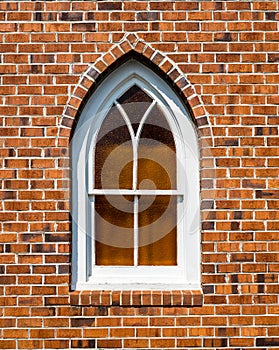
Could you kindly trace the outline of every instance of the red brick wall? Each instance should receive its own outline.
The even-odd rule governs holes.
[[[278,252],[279,248],[278,175],[278,40],[278,1],[158,1],[154,2],[136,1],[16,1],[12,2],[0,1],[0,80],[1,151],[0,273],[0,348],[10,349],[93,348],[199,348],[262,349],[279,347],[278,314]],[[125,52],[134,49],[132,36],[126,47],[115,46],[127,32],[135,32],[143,45],[136,49],[147,56],[158,49],[157,65],[161,64],[160,55],[173,61],[171,68],[184,73],[186,81],[193,85],[190,93],[184,93],[198,122],[201,138],[207,141],[201,152],[202,204],[202,264],[203,306],[193,295],[191,303],[196,306],[183,306],[182,295],[165,296],[155,295],[143,303],[139,296],[123,295],[122,300],[116,295],[98,295],[98,303],[94,298],[70,293],[71,232],[69,218],[69,184],[67,172],[68,148],[71,126],[83,97],[94,82],[86,74],[94,67],[102,73],[111,62],[104,54],[116,47]]]

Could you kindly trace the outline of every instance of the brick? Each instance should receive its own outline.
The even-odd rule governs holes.
[[[202,341],[201,339],[193,338],[189,338],[185,339],[178,339],[177,344],[179,348],[182,347],[182,348],[185,347],[193,346],[196,347],[201,347],[202,345]]]
[[[277,315],[278,311],[278,187],[278,35],[277,31],[278,7],[275,1],[227,2],[189,1],[111,1],[89,2],[77,0],[73,2],[0,1],[1,82],[0,117],[1,158],[0,251],[1,348],[149,348],[213,348],[278,347]],[[72,128],[87,98],[95,88],[93,81],[103,79],[101,72],[131,55],[132,50],[143,55],[145,60],[152,59],[162,79],[167,75],[185,104],[190,107],[191,116],[200,138],[201,196],[201,234],[203,295],[198,291],[157,291],[69,292],[71,269],[70,247],[71,243],[69,173],[68,167],[69,155],[68,146]],[[133,32],[123,41],[123,32]]]
[[[122,341],[120,340],[113,340],[107,339],[109,340],[97,340],[97,346],[100,348],[121,348],[122,346]]]
[[[154,21],[159,20],[159,12],[154,12],[148,11],[150,12],[140,12],[136,14],[136,20],[141,21]]]
[[[0,340],[0,347],[3,349],[15,349],[16,345],[16,341],[14,340],[10,340],[4,339],[6,340]]]
[[[19,340],[18,343],[18,347],[21,348],[36,349],[42,346],[43,342],[42,340]]]
[[[131,339],[127,340],[124,340],[124,346],[130,348],[137,348],[139,347],[144,348],[148,347],[148,340],[146,339]]]
[[[102,11],[108,11],[121,10],[122,9],[122,5],[121,3],[117,3],[110,1],[103,1],[105,2],[98,3],[98,9]]]

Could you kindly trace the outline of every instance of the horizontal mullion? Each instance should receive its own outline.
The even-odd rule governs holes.
[[[178,195],[182,196],[183,194],[182,192],[175,190],[131,190],[121,189],[117,190],[111,189],[95,189],[91,192],[87,194],[90,196],[99,195]]]

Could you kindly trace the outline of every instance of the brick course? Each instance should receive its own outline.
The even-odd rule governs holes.
[[[278,87],[279,37],[278,32],[279,10],[277,1],[23,1],[0,1],[0,115],[1,164],[0,243],[0,348],[11,349],[142,348],[162,349],[219,348],[242,349],[279,348],[278,315],[279,229],[278,152]],[[69,140],[82,106],[100,79],[126,55],[140,55],[165,76],[188,104],[199,132],[201,155],[202,285],[203,295],[188,292],[178,293],[123,292],[103,293],[70,292],[71,251],[71,230],[69,212]]]

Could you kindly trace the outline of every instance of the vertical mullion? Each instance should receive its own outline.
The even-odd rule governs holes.
[[[138,195],[135,195],[134,198],[134,266],[138,266]],[[138,164],[137,157],[138,159],[137,144],[135,143],[135,139],[133,139],[133,144],[134,142],[133,149],[134,149],[133,156],[134,157],[133,162],[133,190],[136,191],[137,187],[137,168]]]
[[[183,214],[184,204],[185,206],[183,195],[179,195],[177,196],[176,205],[176,211],[177,217],[176,217],[177,237],[177,265],[182,267],[184,263],[183,258],[183,253],[186,248],[186,247],[182,246],[184,245],[184,241],[182,235],[182,231],[183,233],[185,229],[183,220],[178,220],[178,218],[181,218]]]
[[[136,191],[137,189],[138,183],[138,177],[137,179],[138,171],[138,147],[140,136],[141,130],[145,121],[153,108],[156,104],[156,101],[153,101],[144,114],[142,118],[136,134],[132,141],[133,143],[133,158],[134,156],[133,163],[133,190]],[[134,200],[134,266],[138,266],[139,244],[139,234],[138,219],[139,215],[138,213],[139,209],[139,205],[138,202],[139,198],[138,195],[135,195]]]
[[[89,225],[90,225],[89,233],[90,234],[86,233],[86,240],[88,243],[86,244],[87,248],[87,278],[91,276],[92,274],[92,270],[96,264],[95,240],[95,196],[91,197],[89,197],[90,207],[90,216],[89,214],[90,221]]]
[[[137,177],[138,159],[138,150],[137,148],[138,146],[136,141],[134,137],[132,140],[133,150],[133,190],[136,191],[137,187]]]
[[[138,157],[137,142],[134,131],[133,129],[129,118],[122,106],[116,101],[114,101],[114,102],[122,116],[127,126],[130,133],[131,138],[133,147],[133,175],[132,190],[136,192],[137,186],[137,175]],[[134,266],[138,266],[138,197],[136,194],[134,197]]]
[[[136,194],[134,197],[134,266],[138,266],[138,197]]]
[[[135,195],[134,198],[134,267],[138,266],[138,195]],[[138,159],[138,148],[137,141],[135,137],[134,136],[132,140],[133,148],[133,190],[136,191],[137,189],[137,179]]]

